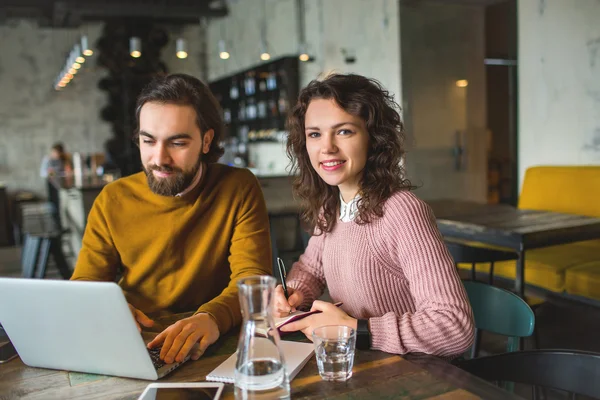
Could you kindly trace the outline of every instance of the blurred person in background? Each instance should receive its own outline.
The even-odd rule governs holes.
[[[65,151],[63,143],[57,142],[51,148],[50,153],[43,158],[40,170],[40,176],[46,179],[48,201],[54,205],[54,214],[56,221],[60,227],[59,206],[59,199],[58,190],[48,178],[58,177],[62,177],[71,173],[72,171],[72,166],[69,157]]]
[[[72,171],[72,167],[69,158],[64,149],[64,145],[58,141],[51,148],[50,154],[47,155],[43,158],[40,170],[40,176],[44,178],[55,176],[63,176]]]

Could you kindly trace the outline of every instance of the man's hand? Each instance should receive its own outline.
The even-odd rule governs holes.
[[[304,299],[304,295],[299,291],[295,291],[293,288],[287,287],[289,297],[286,301],[282,286],[278,285],[275,290],[275,293],[273,303],[274,304],[273,311],[273,316],[277,318],[285,317],[291,313],[291,312],[296,311],[296,307],[300,306]]]
[[[219,338],[220,334],[217,324],[211,316],[205,313],[200,313],[190,317],[186,318],[179,321],[170,326],[158,335],[148,344],[148,348],[153,348],[162,344],[160,357],[165,363],[182,362],[188,354],[192,351],[191,358],[195,360],[199,359],[209,345],[214,343]]]
[[[341,325],[348,326],[354,329],[357,329],[357,319],[351,317],[338,307],[331,303],[318,300],[315,300],[311,308],[311,311],[318,310],[322,313],[314,314],[281,327],[280,330],[286,332],[302,331],[308,339],[312,341],[312,332],[319,327],[329,325]]]
[[[135,307],[128,303],[128,305],[136,323],[139,332],[141,332],[142,328],[141,328],[140,324],[144,326],[145,327],[151,327],[154,325],[154,321],[152,320],[141,311],[135,308]]]

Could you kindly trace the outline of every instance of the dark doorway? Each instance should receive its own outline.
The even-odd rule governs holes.
[[[487,5],[485,13],[486,56],[487,104],[487,116],[490,135],[488,163],[488,203],[505,203],[514,205],[518,202],[517,133],[517,75],[518,71],[517,48],[517,7],[516,0],[509,0]]]

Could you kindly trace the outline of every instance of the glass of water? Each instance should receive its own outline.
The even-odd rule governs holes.
[[[356,334],[355,330],[347,326],[332,325],[320,327],[315,329],[312,334],[316,357],[319,373],[322,379],[328,381],[345,381],[351,378],[354,358],[356,339]]]

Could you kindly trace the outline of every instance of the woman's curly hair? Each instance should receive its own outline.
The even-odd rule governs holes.
[[[313,80],[300,93],[298,101],[288,117],[287,124],[289,134],[287,144],[287,154],[291,161],[291,173],[296,176],[293,183],[294,194],[301,201],[302,209],[301,218],[311,232],[318,234],[332,231],[338,218],[339,189],[324,182],[312,166],[306,147],[305,116],[310,103],[314,99],[333,99],[345,112],[359,117],[365,122],[369,137],[367,159],[360,183],[361,198],[358,204],[357,224],[365,224],[382,216],[384,203],[395,191],[412,189],[411,183],[405,177],[402,161],[405,152],[404,145],[405,136],[403,124],[399,113],[400,108],[391,95],[378,81],[354,74],[333,74],[322,80]]]

